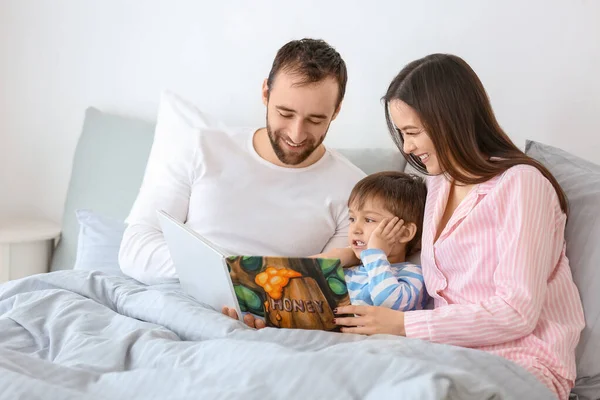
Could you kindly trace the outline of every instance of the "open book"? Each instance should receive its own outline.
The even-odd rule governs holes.
[[[336,307],[350,304],[343,270],[338,259],[230,255],[219,248],[163,211],[159,211],[158,215],[160,224],[183,289],[198,301],[220,311],[223,306],[235,309],[240,317],[246,312],[265,320],[268,327],[338,331],[339,327],[333,323],[334,315],[333,311]]]

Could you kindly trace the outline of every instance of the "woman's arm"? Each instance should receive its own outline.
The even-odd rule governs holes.
[[[564,233],[565,217],[560,209],[556,193],[552,185],[534,167],[518,167],[507,172],[495,190],[497,230],[496,243],[498,251],[498,263],[492,276],[496,294],[484,301],[476,304],[453,304],[432,310],[406,312],[404,320],[406,335],[442,343],[464,346],[475,346],[492,345],[520,338],[532,332],[536,326],[546,296],[547,284],[564,250]]]
[[[358,316],[336,318],[336,324],[347,326],[342,331],[363,334],[390,333],[458,346],[471,347],[497,344],[520,338],[532,332],[536,328],[545,298],[548,283],[564,250],[564,236],[565,216],[560,209],[554,188],[539,172],[530,168],[519,168],[515,171],[509,171],[497,188],[496,204],[498,261],[493,278],[496,289],[494,296],[476,304],[455,304],[439,307],[434,310],[422,310],[403,312],[372,306],[349,306],[337,308],[336,314],[354,314]]]

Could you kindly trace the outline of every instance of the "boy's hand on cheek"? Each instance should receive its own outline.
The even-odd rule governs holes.
[[[394,245],[399,241],[401,229],[404,223],[405,222],[397,217],[393,217],[395,218],[382,220],[376,229],[372,233],[367,245],[369,249],[381,249],[388,257],[391,252]]]

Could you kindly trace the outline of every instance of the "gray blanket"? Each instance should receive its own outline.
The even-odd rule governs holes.
[[[265,329],[256,331],[199,304],[185,295],[176,283],[145,287],[132,279],[82,271],[60,271],[0,284],[0,399],[214,399],[226,398],[267,399],[284,398],[307,399],[548,399],[554,398],[547,389],[523,369],[501,358],[478,351],[392,336],[364,336],[316,331]]]

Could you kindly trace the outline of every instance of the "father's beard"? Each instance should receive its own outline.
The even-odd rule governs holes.
[[[267,120],[267,133],[273,149],[278,159],[283,163],[287,165],[298,165],[305,161],[323,142],[327,133],[329,126],[326,131],[317,142],[312,138],[307,138],[303,146],[302,150],[295,150],[290,148],[284,141],[284,139],[289,139],[287,136],[278,131],[274,131],[273,132]]]

